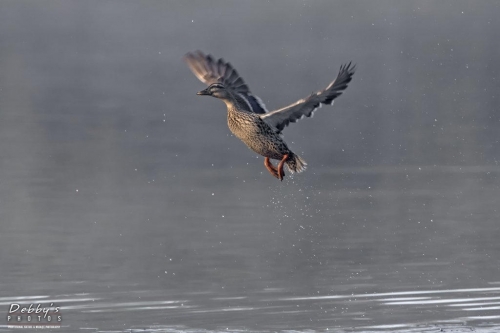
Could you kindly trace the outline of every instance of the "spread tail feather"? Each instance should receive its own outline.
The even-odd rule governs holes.
[[[297,155],[292,153],[289,157],[286,162],[287,169],[292,173],[299,173],[305,170],[307,164],[302,158]]]

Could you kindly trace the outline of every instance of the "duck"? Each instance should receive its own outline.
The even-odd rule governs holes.
[[[340,66],[337,76],[327,87],[285,107],[271,111],[267,110],[262,100],[251,92],[248,86],[233,66],[222,58],[216,60],[211,54],[206,54],[199,50],[185,54],[184,60],[195,76],[209,87],[198,92],[197,95],[218,98],[226,104],[227,110],[227,123],[232,134],[241,140],[245,145],[256,153],[264,157],[264,165],[271,175],[281,181],[285,178],[284,165],[291,174],[303,172],[308,164],[299,156],[292,151],[284,140],[282,132],[288,125],[306,117],[312,117],[314,112],[323,105],[333,105],[334,100],[341,95],[351,81],[356,67],[350,62]],[[273,165],[271,159],[279,161],[277,166]]]

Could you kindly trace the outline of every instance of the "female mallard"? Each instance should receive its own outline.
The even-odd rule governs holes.
[[[278,110],[268,112],[260,99],[251,93],[248,87],[232,66],[221,58],[216,61],[211,55],[206,55],[200,51],[184,55],[184,59],[197,78],[209,86],[196,94],[201,95],[209,95],[220,99],[225,102],[227,109],[228,126],[232,133],[246,144],[252,150],[265,157],[264,164],[268,171],[275,177],[282,181],[284,174],[283,168],[285,164],[291,173],[304,171],[306,167],[305,161],[291,151],[280,134],[283,129],[291,122],[295,122],[304,116],[310,117],[317,108],[324,104],[332,105],[335,98],[339,96],[351,80],[356,66],[351,67],[351,63],[341,66],[336,79],[325,89]],[[277,168],[271,163],[270,159],[280,160]]]

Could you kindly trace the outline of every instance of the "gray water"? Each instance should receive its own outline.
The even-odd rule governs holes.
[[[500,332],[499,157],[500,116],[498,111],[500,6],[495,2],[367,2],[252,2],[67,1],[1,1],[0,12],[0,331],[23,331],[10,327],[6,317],[11,303],[59,305],[63,320],[57,332],[217,332],[222,331],[277,332],[436,332]],[[194,95],[203,87],[180,60],[185,52],[200,49],[231,61],[252,89],[272,109],[285,105],[329,84],[341,64],[352,60],[359,65],[351,85],[332,108],[323,108],[313,117],[286,128],[285,139],[309,164],[307,172],[279,182],[265,171],[263,161],[228,133],[223,103]]]

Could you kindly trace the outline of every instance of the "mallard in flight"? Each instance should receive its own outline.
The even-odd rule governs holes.
[[[226,103],[228,126],[232,133],[246,144],[252,150],[265,157],[264,164],[268,171],[275,177],[282,181],[284,174],[283,168],[285,164],[291,173],[304,171],[306,167],[305,161],[290,150],[281,135],[282,130],[291,122],[295,122],[303,117],[311,117],[314,111],[323,104],[333,105],[334,99],[342,94],[351,80],[355,70],[351,63],[341,66],[336,79],[324,89],[281,109],[268,112],[263,102],[256,96],[251,93],[248,87],[231,64],[221,59],[216,60],[210,55],[206,55],[200,51],[187,53],[184,58],[189,67],[198,79],[209,86],[196,94],[201,95],[206,95],[218,98]],[[280,161],[276,168],[269,159],[275,159]]]

